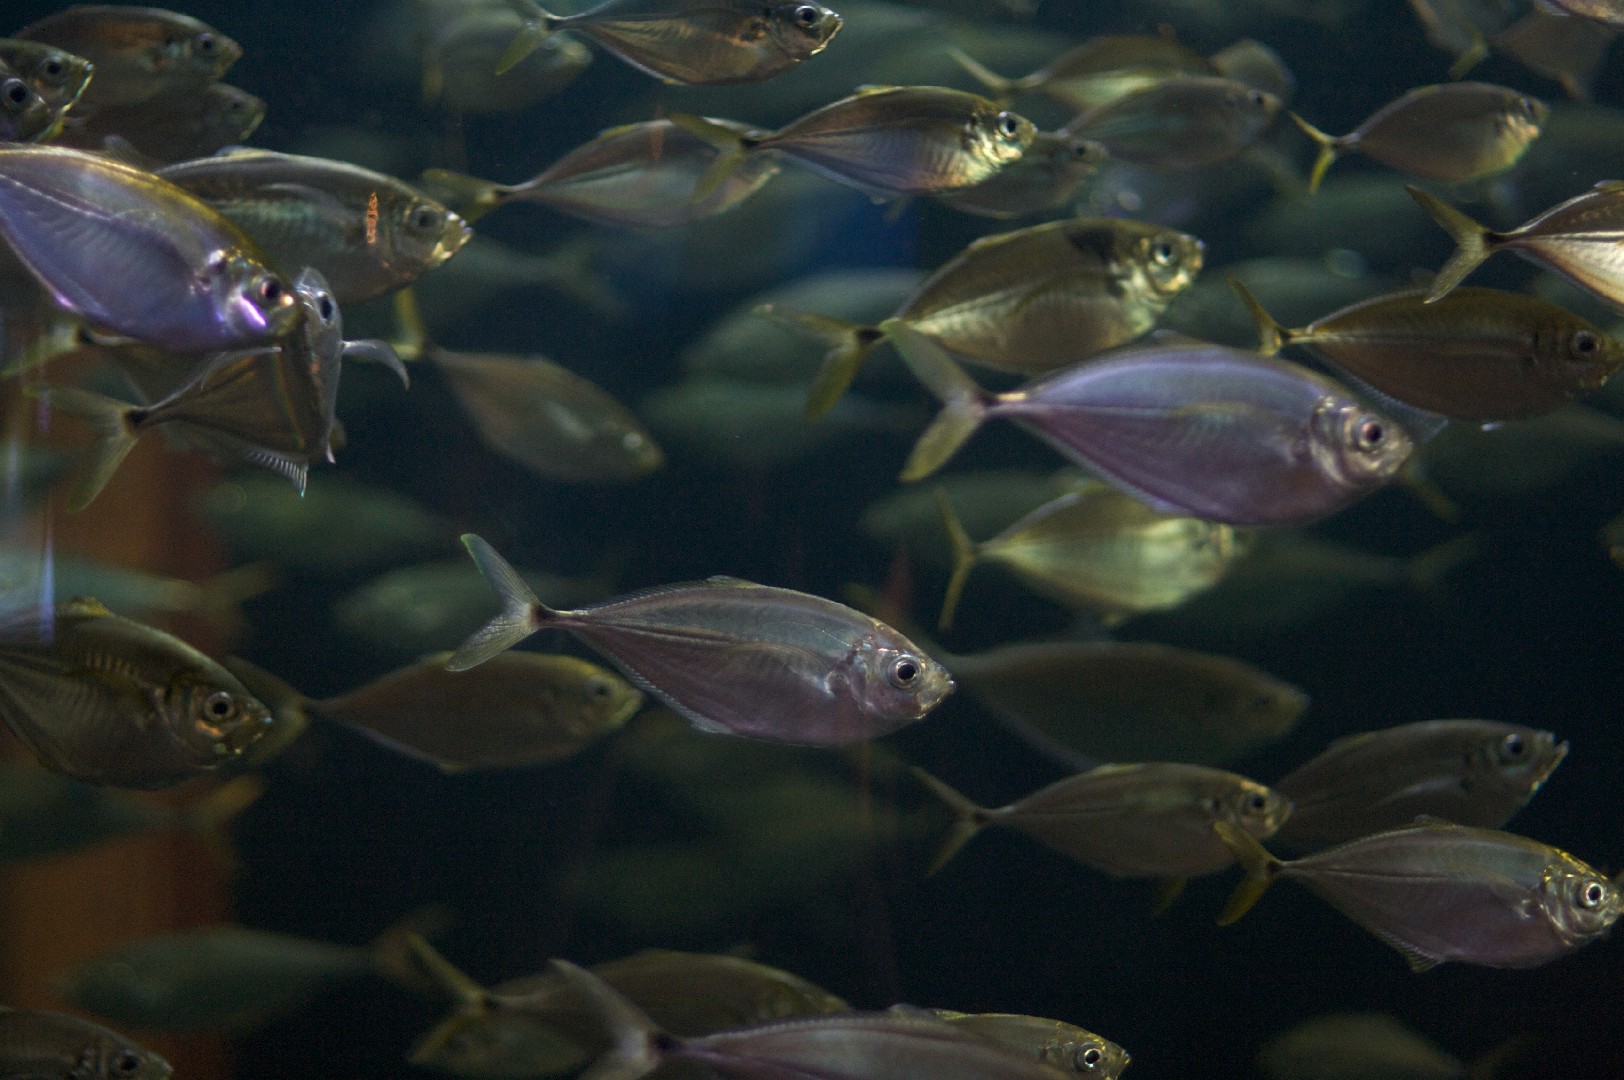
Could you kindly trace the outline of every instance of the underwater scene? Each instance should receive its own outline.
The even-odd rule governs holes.
[[[0,1080],[542,1080],[1206,1080],[1491,1080],[1624,1077],[1624,813],[1624,81],[1621,0],[188,0],[163,8],[8,0],[0,9],[0,721]]]

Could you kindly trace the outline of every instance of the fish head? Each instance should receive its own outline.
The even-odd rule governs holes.
[[[1486,735],[1473,750],[1468,760],[1467,784],[1469,788],[1490,787],[1526,798],[1532,796],[1563,760],[1568,750],[1568,742],[1558,742],[1552,732],[1514,726],[1510,731],[1500,729]]]
[[[1217,800],[1216,816],[1218,820],[1228,821],[1258,839],[1264,839],[1274,834],[1285,822],[1290,815],[1293,805],[1290,799],[1268,787],[1251,780],[1237,778],[1235,785]]]
[[[468,242],[472,235],[472,229],[462,217],[434,200],[423,196],[400,200],[394,210],[387,240],[390,244],[390,254],[404,256],[397,261],[412,269],[412,277],[445,263]],[[398,260],[392,257],[387,260],[392,263]]]
[[[61,49],[44,47],[26,70],[21,72],[41,95],[60,107],[72,104],[79,98],[93,74],[94,66],[89,60]]]
[[[26,81],[12,72],[5,65],[0,65],[0,129],[0,140],[21,142],[32,140],[50,127],[54,120],[55,112],[40,94]]]
[[[178,71],[187,71],[201,82],[212,82],[220,77],[244,55],[240,44],[228,36],[198,22],[196,29],[188,34],[178,33],[166,34],[161,47],[162,55],[159,66]]]
[[[294,327],[301,311],[295,290],[263,261],[241,250],[224,249],[213,252],[207,261],[203,274],[203,287],[214,300],[215,311],[221,323],[246,344],[280,337]]]
[[[94,1070],[91,1075],[97,1080],[167,1080],[173,1073],[172,1066],[163,1057],[111,1032],[107,1032],[93,1052],[85,1056],[94,1058]]]
[[[1109,157],[1109,152],[1102,143],[1062,130],[1054,132],[1037,132],[1025,155],[1026,159],[1041,158],[1044,165],[1058,177],[1070,181],[1081,181],[1099,169]]]
[[[1525,147],[1539,136],[1550,112],[1549,106],[1539,99],[1519,94],[1508,94],[1506,104],[1496,118],[1496,133],[1502,142],[1519,147]]]
[[[644,694],[619,677],[595,665],[582,661],[582,674],[577,687],[579,698],[579,714],[587,720],[588,733],[610,731],[623,726],[641,707],[645,699]]]
[[[786,55],[803,60],[822,51],[843,25],[842,16],[813,0],[792,0],[770,6],[767,15],[769,30],[775,41]]]
[[[204,136],[208,141],[218,144],[231,144],[247,139],[261,124],[266,114],[267,104],[263,99],[234,86],[216,83],[207,88],[202,120]]]
[[[1546,868],[1539,889],[1539,904],[1557,934],[1570,945],[1576,945],[1606,932],[1624,911],[1624,887],[1572,856],[1557,852],[1558,857]]]
[[[303,332],[313,355],[319,357],[334,356],[342,352],[342,315],[335,297],[324,275],[314,267],[306,267],[295,279],[293,288],[303,319]]]
[[[1164,302],[1183,291],[1194,281],[1204,264],[1204,243],[1195,237],[1175,230],[1158,229],[1136,237],[1131,258],[1140,269],[1153,294]]]
[[[1309,424],[1312,453],[1327,476],[1353,490],[1375,488],[1389,481],[1408,460],[1414,449],[1414,441],[1399,424],[1350,400],[1327,395],[1315,408]]]
[[[1624,364],[1624,343],[1587,325],[1571,329],[1563,335],[1557,353],[1558,377],[1562,385],[1572,387],[1575,391],[1592,392],[1601,389]]]
[[[1062,1027],[1054,1039],[1044,1042],[1039,1048],[1039,1060],[1062,1071],[1090,1080],[1113,1080],[1129,1065],[1130,1055],[1120,1046],[1099,1036],[1076,1035]]]
[[[271,712],[222,669],[219,679],[194,671],[183,671],[172,679],[165,692],[165,711],[173,735],[209,762],[222,761],[239,756],[269,732],[273,721]]]
[[[986,108],[975,111],[963,135],[964,148],[974,157],[994,171],[1021,159],[1037,137],[1037,129],[1032,122],[1019,114],[1006,110],[1000,110],[992,101],[986,101]]]
[[[946,669],[901,634],[883,624],[876,623],[874,631],[859,641],[855,650],[856,668],[853,688],[862,714],[873,717],[904,718],[904,722],[920,719],[938,705],[956,686]]]

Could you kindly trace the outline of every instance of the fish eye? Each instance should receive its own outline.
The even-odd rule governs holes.
[[[127,1050],[120,1053],[114,1064],[115,1071],[121,1074],[133,1074],[139,1070],[142,1063],[140,1057],[132,1051]]]
[[[1383,447],[1387,433],[1385,424],[1377,418],[1367,416],[1359,421],[1354,428],[1355,447],[1363,451],[1373,451]]]
[[[917,659],[904,653],[893,660],[887,672],[887,676],[892,685],[900,689],[908,689],[917,682],[922,672],[922,666]]]
[[[1081,1070],[1090,1070],[1098,1066],[1103,1058],[1103,1053],[1098,1046],[1090,1044],[1078,1048],[1074,1056],[1074,1062],[1076,1067]]]
[[[998,114],[994,123],[995,129],[1000,136],[1009,139],[1015,139],[1020,134],[1020,119],[1014,114],[1006,111]]]
[[[1573,352],[1580,355],[1589,355],[1598,351],[1601,346],[1601,342],[1597,334],[1588,330],[1580,330],[1574,334],[1570,344]]]
[[[65,66],[59,58],[49,57],[42,62],[40,70],[43,75],[51,79],[59,78],[67,72]]]
[[[1257,89],[1251,89],[1246,95],[1246,103],[1253,107],[1261,109],[1266,107],[1268,103],[1268,95],[1262,91]]]
[[[270,305],[275,305],[281,302],[286,294],[286,288],[280,280],[273,275],[266,275],[259,280],[254,289],[254,294],[263,302]]]
[[[797,6],[792,13],[792,19],[796,24],[804,29],[811,29],[817,26],[822,17],[822,12],[817,6],[809,4],[803,4]]]
[[[208,33],[201,33],[194,38],[192,44],[193,51],[196,55],[207,58],[215,55],[220,51],[219,41],[215,35]]]
[[[317,307],[319,316],[324,323],[331,323],[337,310],[332,298],[329,294],[322,293],[318,302]]]
[[[1255,792],[1250,794],[1246,800],[1245,805],[1247,810],[1253,813],[1262,813],[1268,809],[1268,800],[1266,794],[1259,792]]]
[[[588,680],[586,687],[589,696],[600,701],[608,699],[612,693],[612,687],[608,681],[602,678],[595,677]]]
[[[1507,758],[1515,760],[1523,756],[1526,749],[1526,744],[1521,735],[1517,733],[1512,733],[1505,736],[1500,745],[1502,755]]]
[[[1176,259],[1176,250],[1174,244],[1169,240],[1163,239],[1155,242],[1150,249],[1151,258],[1158,266],[1167,267],[1173,265]]]
[[[1595,909],[1601,906],[1607,899],[1607,888],[1605,883],[1591,879],[1585,883],[1579,894],[1579,902],[1581,906],[1590,909]]]
[[[1539,103],[1533,99],[1528,97],[1521,97],[1518,102],[1518,107],[1525,117],[1532,120],[1537,119],[1539,114]]]
[[[232,718],[236,713],[238,708],[236,700],[228,691],[217,691],[206,698],[204,704],[204,711],[212,720],[221,721]]]
[[[28,104],[33,95],[31,89],[20,79],[12,78],[0,83],[0,96],[10,105],[20,108]]]
[[[439,228],[445,220],[441,211],[431,206],[421,206],[412,214],[411,223],[413,228],[422,231],[429,231]]]

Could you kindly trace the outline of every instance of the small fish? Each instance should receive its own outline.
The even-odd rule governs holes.
[[[978,561],[1005,565],[1034,591],[1072,607],[1093,612],[1109,623],[1137,613],[1175,606],[1218,582],[1244,547],[1231,526],[1157,513],[1138,500],[1098,483],[1065,494],[1035,509],[988,540],[972,543],[940,488],[938,496],[942,519],[956,555],[938,627],[949,628],[962,588]]]
[[[1216,821],[1258,837],[1271,836],[1290,815],[1291,802],[1265,786],[1235,774],[1199,765],[1155,762],[1105,765],[1055,782],[1011,804],[992,809],[982,808],[922,769],[914,768],[912,773],[953,809],[959,819],[929,871],[935,873],[967,842],[989,824],[1003,825],[1024,833],[1064,855],[1116,878],[1181,879],[1215,872],[1234,861],[1230,852],[1212,831]]]
[[[1425,290],[1408,290],[1363,300],[1296,329],[1282,328],[1237,280],[1230,282],[1258,325],[1264,353],[1271,355],[1286,345],[1300,344],[1367,385],[1407,405],[1452,418],[1494,423],[1549,412],[1601,388],[1624,364],[1624,345],[1565,308],[1525,295],[1463,286],[1430,303]]]
[[[94,66],[84,58],[45,43],[0,37],[0,61],[29,83],[50,108],[63,115],[78,101],[90,80]]]
[[[1037,132],[1032,143],[1018,161],[1004,168],[987,180],[973,187],[935,194],[937,200],[960,211],[994,219],[1009,219],[1060,210],[1074,201],[1081,186],[1096,173],[1109,156],[1103,144],[1060,130],[1053,132]]]
[[[1422,815],[1485,829],[1500,829],[1539,789],[1568,753],[1568,742],[1557,742],[1553,733],[1500,722],[1461,719],[1413,723],[1338,739],[1319,755],[1273,785],[1294,802],[1293,816],[1276,839],[1298,847],[1325,847],[1410,823]]]
[[[1405,1080],[1466,1080],[1469,1072],[1464,1064],[1387,1013],[1334,1012],[1316,1016],[1266,1040],[1258,1051],[1257,1065],[1267,1080],[1372,1080],[1401,1077]]]
[[[516,185],[501,185],[441,169],[429,169],[421,179],[430,190],[445,190],[469,220],[477,220],[493,209],[512,202],[530,202],[600,224],[632,228],[673,228],[721,214],[749,197],[781,170],[781,163],[768,155],[752,156],[701,196],[699,186],[722,154],[712,141],[700,138],[666,118],[607,129],[570,152],[532,179]],[[746,137],[756,131],[747,125],[707,118],[705,122]]]
[[[1276,51],[1256,39],[1242,38],[1209,57],[1214,73],[1273,94],[1284,105],[1294,96],[1297,84],[1296,78]]]
[[[951,56],[1000,101],[1007,101],[1022,93],[1039,93],[1075,113],[1083,113],[1131,93],[1179,75],[1220,75],[1209,60],[1169,37],[1148,35],[1097,36],[1073,47],[1037,71],[1016,79],[1001,77],[956,48],[949,50]]]
[[[242,231],[205,204],[159,177],[103,157],[64,148],[0,147],[0,235],[59,306],[99,330],[178,351],[227,350],[263,343],[291,329],[300,311],[293,289]]]
[[[895,630],[844,606],[816,596],[724,577],[658,588],[579,609],[560,611],[542,605],[515,571],[483,539],[468,533],[463,542],[503,603],[503,612],[467,640],[446,665],[453,672],[474,667],[542,628],[566,629],[605,653],[635,685],[657,697],[703,730],[798,744],[836,746],[866,741],[921,719],[954,689],[948,672]]]
[[[472,234],[465,220],[398,179],[343,162],[260,150],[236,149],[163,168],[157,174],[211,206],[252,238],[279,268],[290,275],[312,266],[321,273],[341,305],[390,293],[447,261],[461,249]]]
[[[610,0],[575,15],[558,16],[544,10],[532,0],[510,0],[510,6],[524,18],[524,25],[496,67],[499,75],[515,66],[553,32],[564,28],[586,36],[631,66],[670,84],[717,85],[760,82],[790,69],[823,51],[842,26],[841,16],[813,0],[661,0]]]
[[[1235,525],[1290,524],[1327,516],[1390,481],[1411,454],[1412,440],[1397,424],[1367,409],[1333,383],[1302,368],[1220,346],[1197,343],[1131,347],[1063,369],[1016,390],[994,395],[974,383],[934,342],[896,319],[880,328],[893,339],[914,372],[945,404],[937,420],[921,437],[902,474],[904,480],[921,480],[945,462],[989,417],[1007,417],[1028,428],[1074,462],[1159,511]]]
[[[208,155],[243,142],[259,127],[266,113],[265,101],[239,88],[221,83],[212,83],[198,90],[152,99],[133,106],[102,106],[82,116],[70,115],[55,145],[104,152],[147,168]],[[292,266],[290,274],[301,267]]]
[[[1541,7],[1552,12],[1590,21],[1615,30],[1624,31],[1624,5],[1618,0],[1540,0]]]
[[[0,56],[0,139],[9,142],[48,141],[63,121],[66,107],[55,107],[7,62]]]
[[[11,36],[52,45],[82,57],[94,65],[94,77],[81,99],[82,106],[134,105],[165,94],[198,90],[221,77],[243,55],[239,43],[193,17],[162,9],[108,5],[74,5],[35,21]]]
[[[266,560],[286,569],[343,573],[369,564],[388,563],[436,549],[457,535],[451,525],[399,493],[337,475],[301,496],[279,480],[269,477],[244,477],[216,487],[197,501],[205,517],[237,556],[245,560]]]
[[[1078,218],[1045,223],[978,239],[929,277],[893,316],[893,320],[942,348],[990,369],[1040,375],[1148,333],[1167,304],[1193,281],[1203,265],[1204,245],[1195,237],[1154,224],[1121,219]],[[887,338],[882,329],[770,305],[760,312],[831,345],[807,402],[808,418],[820,416],[840,398],[874,346]]]
[[[240,603],[269,591],[274,581],[264,563],[230,569],[201,582],[133,570],[58,550],[50,552],[50,577],[55,590],[51,599],[67,600],[77,596],[93,596],[117,614],[133,618],[180,614],[195,615],[224,630],[240,627],[242,619]],[[43,588],[44,551],[12,542],[0,542],[0,596],[25,592],[38,596]]]
[[[1491,44],[1495,50],[1517,61],[1534,73],[1559,83],[1570,98],[1581,101],[1590,100],[1595,83],[1618,32],[1598,22],[1559,14],[1545,3],[1536,3],[1523,17],[1492,39]]]
[[[670,119],[718,148],[719,156],[698,184],[697,193],[702,198],[759,152],[772,151],[835,182],[854,187],[881,201],[901,195],[932,194],[976,186],[1020,159],[1037,135],[1032,122],[978,95],[940,87],[873,86],[865,88],[803,116],[775,132],[741,134],[732,126],[680,114]]]
[[[52,1012],[0,1007],[0,1074],[32,1080],[168,1080],[173,1071],[165,1059],[113,1031],[77,1017]]]
[[[1624,909],[1624,899],[1614,882],[1571,855],[1537,841],[1493,830],[1425,820],[1419,823],[1371,835],[1294,860],[1282,861],[1270,855],[1253,836],[1222,821],[1213,826],[1247,872],[1246,879],[1237,887],[1219,921],[1225,925],[1241,917],[1276,878],[1294,879],[1403,955],[1417,973],[1451,960],[1499,968],[1532,968],[1558,958],[1605,934]]]
[[[1273,94],[1224,77],[1187,75],[1170,77],[1107,102],[1073,120],[1067,127],[1073,134],[1101,143],[1113,159],[1162,171],[1180,171],[1206,167],[1232,159],[1253,143],[1272,125],[1282,105]]]
[[[1016,1053],[1030,1056],[1063,1072],[1088,1080],[1115,1080],[1130,1062],[1130,1054],[1118,1044],[1077,1026],[1047,1018],[1013,1014],[991,1013],[968,1014],[949,1010],[929,1010],[938,1019]],[[895,1006],[894,1010],[912,1009],[907,1006]]]
[[[113,614],[94,600],[82,598],[40,613],[22,612],[9,616],[0,633],[0,718],[46,767],[75,779],[114,787],[162,789],[211,772],[248,749],[268,729],[269,713],[227,670],[181,640],[152,627]]]
[[[1339,155],[1355,149],[1391,167],[1423,178],[1443,182],[1466,182],[1501,173],[1515,164],[1540,133],[1549,113],[1548,105],[1518,91],[1488,83],[1460,82],[1415,88],[1377,111],[1350,133],[1339,138],[1328,135],[1293,113],[1288,114],[1303,132],[1319,144],[1319,154],[1309,178],[1309,193],[1316,191],[1327,170]]]
[[[422,102],[467,114],[520,112],[541,103],[574,81],[592,61],[592,51],[569,33],[552,33],[540,42],[532,53],[499,76],[495,72],[498,61],[525,24],[522,16],[499,1],[455,6],[449,17],[424,26]],[[425,22],[433,14],[425,11]]]

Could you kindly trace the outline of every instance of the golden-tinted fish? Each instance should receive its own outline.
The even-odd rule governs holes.
[[[47,140],[63,119],[64,108],[55,108],[4,60],[0,58],[0,140],[7,142],[26,142]]]
[[[243,142],[258,128],[266,113],[266,102],[245,90],[223,83],[212,83],[198,90],[154,99],[130,106],[102,106],[83,116],[70,115],[61,136],[54,140],[57,145],[104,152],[151,167],[206,156]],[[287,273],[294,273],[303,267],[291,266]]]
[[[1517,228],[1504,232],[1488,229],[1432,195],[1413,186],[1406,186],[1412,196],[1456,242],[1457,250],[1433,280],[1426,301],[1437,302],[1487,258],[1501,249],[1511,250],[1586,289],[1618,309],[1624,309],[1624,242],[1620,242],[1620,231],[1624,226],[1624,180],[1599,181],[1592,189],[1548,209]]]
[[[974,187],[935,194],[934,199],[961,211],[989,218],[1004,219],[1028,216],[1062,209],[1074,201],[1081,186],[1096,173],[1108,158],[1108,152],[1101,144],[1062,130],[1054,132],[1037,132],[1031,145],[1019,160]]]
[[[1505,87],[1475,81],[1417,87],[1377,111],[1348,135],[1331,137],[1292,112],[1290,116],[1320,147],[1309,181],[1309,192],[1316,191],[1326,171],[1338,156],[1354,149],[1392,167],[1422,178],[1443,182],[1467,182],[1496,174],[1513,166],[1538,136],[1550,110],[1542,101]]]
[[[1120,97],[1178,75],[1218,75],[1211,61],[1169,37],[1144,35],[1094,37],[1070,49],[1040,69],[1022,77],[1012,79],[999,76],[958,49],[950,49],[950,55],[997,98],[1006,101],[1022,93],[1039,93],[1075,113],[1083,113]]]
[[[137,104],[164,94],[197,90],[221,77],[243,54],[239,43],[193,17],[162,9],[111,5],[74,5],[35,21],[12,36],[57,46],[93,63],[95,75],[81,100],[84,107]]]
[[[72,778],[114,787],[162,788],[208,773],[240,755],[266,732],[270,713],[227,670],[181,640],[149,626],[113,614],[94,600],[81,599],[36,613],[13,614],[0,629],[0,718],[45,766]]]
[[[1077,135],[1103,144],[1112,158],[1158,170],[1179,171],[1200,168],[1229,160],[1251,145],[1272,125],[1281,106],[1274,94],[1225,77],[1184,75],[1164,79],[1111,100],[1079,116],[1066,127]]]
[[[173,1071],[166,1060],[113,1031],[80,1018],[58,1013],[0,1007],[0,1074],[31,1080],[168,1080]]]
[[[1273,785],[1294,803],[1293,815],[1276,839],[1295,846],[1321,847],[1348,841],[1428,816],[1479,828],[1501,828],[1535,794],[1567,754],[1568,742],[1558,742],[1552,732],[1485,720],[1458,719],[1408,724],[1342,738]]]
[[[758,152],[773,151],[825,177],[885,200],[899,195],[930,194],[976,186],[1019,159],[1036,137],[1036,127],[1024,118],[979,95],[938,87],[868,87],[812,112],[774,132],[741,134],[735,127],[684,115],[671,118],[722,151],[696,190],[702,197]]]
[[[166,167],[157,174],[214,208],[256,241],[278,268],[291,275],[311,266],[320,271],[340,304],[369,300],[409,284],[455,255],[471,237],[471,229],[457,214],[403,182],[368,169],[338,161],[261,150],[239,149]]]
[[[424,9],[422,98],[425,104],[437,105],[464,113],[505,113],[523,111],[549,98],[573,81],[591,62],[594,53],[568,32],[549,34],[527,57],[497,76],[497,62],[523,27],[524,17],[498,0],[475,4],[452,4],[445,18],[432,18],[442,13],[430,8]]]
[[[1268,1080],[1351,1080],[1401,1077],[1405,1080],[1466,1080],[1469,1072],[1464,1064],[1392,1016],[1382,1013],[1335,1012],[1316,1016],[1266,1040],[1259,1049],[1256,1065]]]
[[[1034,591],[1072,607],[1092,611],[1108,622],[1145,611],[1174,606],[1218,582],[1243,549],[1232,526],[1157,513],[1138,500],[1098,483],[1072,491],[1035,509],[987,541],[971,542],[943,493],[937,492],[941,515],[956,556],[940,618],[941,629],[949,627],[964,583],[978,561],[1005,565]]]
[[[1566,309],[1531,296],[1484,288],[1460,287],[1429,304],[1426,290],[1409,290],[1363,300],[1294,330],[1281,327],[1238,281],[1231,282],[1259,326],[1263,351],[1271,354],[1290,344],[1304,345],[1336,367],[1400,402],[1452,418],[1490,422],[1533,416],[1556,409],[1602,387],[1624,364],[1624,345]]]
[[[1155,224],[1122,219],[1078,218],[1051,222],[981,238],[928,277],[892,317],[920,335],[982,367],[1025,374],[1043,374],[1148,333],[1167,304],[1193,281],[1203,263],[1204,245],[1193,236]],[[808,416],[820,416],[842,395],[873,347],[886,337],[879,328],[768,305],[760,312],[821,339],[831,345],[808,400]]]
[[[1115,1080],[1130,1062],[1130,1055],[1120,1045],[1075,1025],[1042,1017],[996,1013],[964,1013],[941,1009],[928,1010],[938,1019],[1014,1052],[1030,1056],[1075,1077],[1090,1080]],[[897,1005],[896,1010],[911,1008]]]
[[[724,577],[657,588],[575,610],[558,611],[542,605],[515,571],[483,539],[468,533],[463,541],[502,602],[503,612],[467,640],[446,665],[452,670],[471,669],[542,628],[566,629],[603,652],[639,687],[659,698],[702,730],[798,744],[836,746],[868,740],[921,719],[954,689],[949,674],[897,631],[850,608],[816,596]]]
[[[1618,31],[1624,31],[1624,5],[1618,0],[1542,0],[1544,6],[1556,12],[1577,18],[1591,21]]]
[[[1223,822],[1256,837],[1270,837],[1290,815],[1291,802],[1265,786],[1235,774],[1199,765],[1155,762],[1101,766],[1053,783],[1009,805],[984,809],[920,768],[911,771],[956,812],[959,819],[931,868],[933,873],[988,824],[999,824],[1023,832],[1060,853],[1114,877],[1178,879],[1210,873],[1229,865],[1233,856],[1213,832],[1214,822]]]
[[[1222,925],[1240,918],[1277,877],[1295,880],[1397,950],[1418,973],[1450,960],[1500,968],[1530,968],[1552,961],[1604,935],[1624,910],[1624,895],[1613,881],[1569,854],[1530,839],[1498,831],[1428,820],[1378,833],[1294,860],[1282,861],[1271,856],[1253,836],[1221,820],[1213,827],[1248,873],[1219,919]]]
[[[49,107],[63,114],[80,98],[92,75],[93,65],[85,58],[44,43],[13,38],[0,38],[0,61],[32,86]]]
[[[499,74],[516,65],[553,32],[564,28],[588,37],[630,65],[665,82],[688,85],[714,85],[760,82],[790,69],[822,51],[842,26],[841,16],[813,0],[608,0],[576,15],[558,16],[544,10],[531,0],[510,0],[510,6],[524,17],[525,24],[497,65]]]

